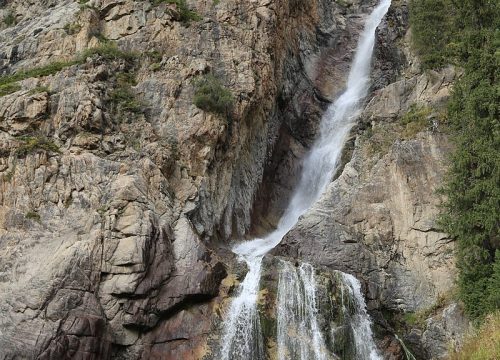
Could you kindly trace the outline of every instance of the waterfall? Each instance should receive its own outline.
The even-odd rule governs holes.
[[[263,341],[261,331],[260,320],[257,309],[260,275],[262,264],[262,257],[253,259],[247,263],[249,270],[240,286],[240,293],[232,302],[226,319],[224,323],[223,345],[221,350],[222,360],[249,359],[264,359]]]
[[[353,331],[356,351],[356,358],[362,360],[381,360],[381,358],[378,354],[373,340],[373,336],[371,328],[371,321],[366,309],[366,305],[363,297],[361,293],[361,284],[355,277],[349,274],[341,273],[344,282],[347,286],[350,297],[354,303],[355,311],[350,320],[350,325]]]
[[[283,237],[294,227],[298,220],[319,198],[330,181],[338,165],[341,153],[347,137],[359,114],[362,102],[367,94],[370,82],[370,72],[376,29],[390,6],[391,0],[381,0],[380,4],[375,8],[368,18],[360,38],[348,78],[346,90],[328,109],[322,119],[320,127],[320,134],[305,159],[301,178],[288,206],[274,231],[263,238],[240,243],[233,247],[233,251],[241,260],[246,262],[249,270],[239,289],[238,293],[231,305],[223,325],[223,344],[221,351],[222,360],[264,359],[262,337],[257,308],[257,303],[263,256],[280,243]],[[321,359],[317,348],[313,359]],[[367,335],[360,330],[359,336]],[[322,341],[318,338],[318,344]]]
[[[277,328],[278,360],[307,360],[312,359],[323,360],[327,360],[324,340],[318,324],[317,316],[318,312],[316,298],[316,284],[313,267],[310,264],[304,263],[298,268],[286,261],[282,261],[279,278],[277,308]]]

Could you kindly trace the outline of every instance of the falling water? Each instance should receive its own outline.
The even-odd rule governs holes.
[[[238,244],[233,249],[240,259],[246,262],[249,270],[240,287],[237,297],[233,300],[224,323],[223,344],[221,351],[222,360],[244,359],[263,359],[262,351],[262,336],[260,330],[257,304],[262,261],[264,255],[280,243],[285,234],[292,229],[298,220],[321,195],[330,181],[337,166],[345,141],[360,111],[360,105],[367,94],[370,82],[370,68],[375,40],[375,31],[390,6],[391,0],[382,0],[367,20],[364,31],[361,35],[348,79],[346,90],[329,108],[322,119],[319,136],[305,160],[301,178],[289,204],[275,230],[262,239],[256,239]],[[310,359],[322,359],[315,355]]]
[[[344,284],[348,286],[349,297],[354,303],[355,311],[350,321],[350,325],[353,331],[356,351],[356,359],[363,360],[381,360],[373,340],[373,336],[371,328],[371,321],[366,309],[366,305],[363,297],[361,293],[361,284],[355,277],[349,274],[342,273]]]
[[[304,263],[297,268],[287,261],[282,261],[279,278],[277,312],[277,326],[278,360],[307,360],[312,359],[323,360],[327,360],[324,341],[318,323],[317,316],[318,312],[316,300],[316,284],[313,267],[310,264]]]

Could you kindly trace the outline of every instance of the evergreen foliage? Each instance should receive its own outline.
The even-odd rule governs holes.
[[[410,5],[410,21],[413,31],[413,44],[421,57],[424,68],[435,68],[451,62],[463,68],[465,73],[455,85],[448,108],[448,120],[452,140],[456,146],[446,184],[443,190],[448,199],[443,210],[442,222],[448,232],[457,239],[457,265],[459,269],[459,294],[471,318],[481,319],[488,313],[500,308],[500,125],[499,117],[500,91],[499,81],[500,65],[500,2],[487,0],[412,0]]]
[[[451,5],[451,0],[410,0],[410,25],[412,29],[412,45],[420,59],[424,69],[440,68],[448,63],[447,54],[446,50],[451,38],[452,34],[453,7]]]

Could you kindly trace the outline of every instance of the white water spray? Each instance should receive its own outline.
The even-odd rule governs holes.
[[[264,238],[240,243],[233,248],[234,253],[247,263],[249,270],[240,287],[238,296],[233,300],[224,324],[223,343],[221,354],[222,360],[263,359],[262,350],[262,340],[257,309],[257,301],[263,256],[280,243],[285,234],[293,228],[298,220],[321,195],[330,181],[337,167],[341,153],[347,137],[360,111],[360,105],[367,94],[370,82],[370,68],[374,45],[376,29],[390,6],[391,0],[381,0],[380,4],[375,8],[367,20],[364,31],[361,35],[348,79],[346,90],[328,109],[322,119],[319,137],[304,161],[304,166],[300,181],[276,229]],[[315,355],[314,359],[321,359]]]
[[[356,353],[356,359],[365,360],[383,360],[378,353],[373,340],[373,334],[371,328],[371,321],[366,309],[366,305],[363,297],[361,293],[361,284],[355,277],[349,274],[342,273],[343,282],[347,285],[349,293],[349,298],[353,300],[355,308],[355,311],[351,319],[350,324],[353,331]]]
[[[322,360],[327,360],[325,345],[323,337],[319,327],[317,318],[318,312],[316,301],[316,284],[313,267],[309,264],[305,263],[301,264],[298,268],[286,261],[282,261],[280,270],[278,290],[277,311],[277,330],[278,360],[307,360],[311,359]]]

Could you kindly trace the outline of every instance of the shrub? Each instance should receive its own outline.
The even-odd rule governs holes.
[[[68,35],[72,35],[76,34],[80,31],[82,27],[80,24],[76,23],[68,23],[63,28]]]
[[[28,219],[35,221],[39,223],[40,223],[41,219],[39,214],[35,211],[29,211],[25,214],[25,218]]]
[[[233,106],[233,98],[231,92],[221,84],[221,83],[213,74],[209,74],[195,81],[194,104],[199,108],[206,111],[228,116]]]
[[[109,41],[103,41],[99,46],[92,48],[86,50],[81,53],[77,60],[79,63],[83,63],[89,57],[98,55],[106,61],[123,60],[131,62],[135,61],[138,57],[138,54],[134,52],[126,51],[121,50],[117,45]]]
[[[109,99],[114,106],[117,112],[121,112],[126,111],[124,112],[138,113],[142,112],[142,107],[140,102],[136,100],[135,95],[129,87],[122,86],[112,90],[110,93]]]
[[[40,151],[44,151],[51,152],[60,153],[59,147],[51,140],[43,136],[25,136],[17,138],[23,143],[16,149],[16,155],[20,157],[25,157],[26,155]]]
[[[185,0],[153,0],[152,4],[156,6],[162,3],[175,4],[177,9],[179,13],[179,20],[185,23],[189,23],[192,21],[199,21],[203,18],[195,11],[190,9]]]
[[[109,100],[115,114],[122,118],[125,113],[133,114],[131,115],[138,114],[143,112],[144,104],[138,100],[132,88],[136,84],[135,73],[121,73],[117,74],[115,87],[109,92]]]
[[[4,24],[9,27],[15,25],[16,23],[16,18],[13,12],[9,12],[8,14],[4,16],[3,21]]]
[[[429,118],[431,114],[431,109],[427,107],[420,106],[413,104],[410,108],[406,114],[401,117],[400,122],[404,128],[401,136],[405,139],[410,139],[415,137],[419,132],[423,131],[429,127]]]

